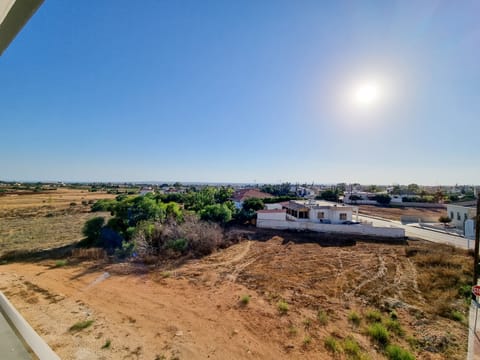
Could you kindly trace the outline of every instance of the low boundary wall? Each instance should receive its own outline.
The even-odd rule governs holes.
[[[37,357],[41,360],[60,360],[60,357],[56,354],[53,351],[48,345],[35,331],[13,306],[4,295],[1,291],[0,293],[0,309],[6,318],[17,332],[23,339]]]
[[[394,227],[377,227],[359,224],[351,225],[322,224],[309,222],[300,222],[281,220],[269,220],[257,219],[257,227],[262,228],[266,228],[282,230],[290,229],[295,230],[307,230],[319,232],[337,233],[357,235],[379,236],[393,238],[405,238],[405,229]]]

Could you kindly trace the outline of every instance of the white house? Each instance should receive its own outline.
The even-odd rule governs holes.
[[[257,214],[257,222],[262,220],[273,219],[278,220],[281,216],[282,220],[305,222],[323,223],[332,224],[341,224],[346,221],[352,221],[352,215],[354,210],[358,218],[358,208],[330,202],[317,200],[292,200],[287,202],[266,205],[266,210],[260,210]]]
[[[348,192],[348,191],[344,193],[343,203],[348,204],[353,204],[370,205],[374,205],[378,204],[376,200],[375,199],[376,193],[366,192],[360,191],[356,191]]]
[[[151,193],[155,193],[154,189],[151,187],[142,187],[140,190],[139,195],[144,196],[147,194]]]
[[[358,235],[379,236],[400,239],[404,239],[405,235],[405,229],[396,227],[374,227],[371,223],[367,224],[361,224],[352,221],[352,216],[355,211],[358,219],[358,208],[353,206],[348,206],[325,201],[307,200],[295,200],[284,203],[269,204],[267,209],[257,211],[257,219],[256,226],[260,228],[264,228],[284,230],[290,229],[291,230],[310,231]]]
[[[452,224],[458,228],[463,229],[466,221],[470,219],[474,219],[476,215],[476,209],[475,200],[470,202],[459,203],[451,204],[447,204],[447,216],[452,219]]]

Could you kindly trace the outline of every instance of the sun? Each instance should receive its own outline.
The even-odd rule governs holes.
[[[362,107],[368,108],[378,104],[381,99],[381,90],[380,86],[377,82],[373,81],[368,81],[357,84],[353,89],[352,94],[352,100],[355,105]]]

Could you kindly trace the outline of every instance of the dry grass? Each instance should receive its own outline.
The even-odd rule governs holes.
[[[55,215],[60,214],[68,214],[89,211],[90,205],[97,200],[106,198],[110,199],[115,197],[115,195],[102,192],[89,192],[86,190],[68,189],[63,189],[53,190],[36,193],[21,193],[5,195],[0,195],[0,218],[21,217],[39,217],[51,214]]]
[[[72,257],[75,258],[82,259],[95,260],[99,260],[104,259],[107,255],[105,250],[101,248],[76,248],[72,250]]]
[[[101,198],[111,198],[115,195],[96,192],[90,193],[85,190],[60,189],[41,193],[34,193],[23,195],[6,195],[0,196],[0,257],[8,253],[41,250],[59,247],[78,241],[83,237],[81,231],[85,222],[92,217],[99,215],[89,213],[90,205],[89,203]],[[107,216],[110,214],[102,214]]]
[[[454,311],[460,311],[466,314],[467,308],[467,303],[463,297],[462,290],[465,286],[471,285],[472,273],[472,265],[473,261],[467,251],[444,245],[436,245],[428,248],[412,246],[406,249],[406,255],[410,257],[419,268],[417,280],[419,288],[425,298],[430,305],[427,309],[431,312],[444,317],[452,318]]]

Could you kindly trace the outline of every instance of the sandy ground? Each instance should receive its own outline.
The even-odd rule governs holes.
[[[55,261],[7,264],[0,267],[0,288],[31,324],[63,359],[315,359],[346,358],[344,354],[331,354],[326,349],[324,343],[327,336],[332,336],[340,342],[350,335],[358,342],[366,358],[375,359],[385,358],[365,334],[365,321],[357,328],[348,323],[348,314],[355,310],[362,314],[373,306],[381,307],[394,302],[400,304],[396,310],[405,332],[403,337],[392,335],[391,341],[408,349],[407,338],[426,339],[444,337],[450,346],[448,355],[425,351],[415,353],[419,359],[465,358],[467,337],[466,326],[440,317],[419,316],[425,303],[416,281],[417,269],[405,255],[404,246],[366,243],[345,247],[323,247],[313,243],[296,244],[274,236],[270,241],[245,241],[203,259],[188,262],[181,266],[170,269],[131,263],[110,264],[89,262],[77,263],[71,260],[68,266],[54,267]],[[92,326],[77,332],[68,331],[73,324],[89,319],[94,320]],[[288,314],[281,315],[276,306],[281,298],[290,305]],[[319,324],[315,316],[320,308],[328,314],[328,324]],[[243,295],[251,295],[251,301],[245,306],[238,301]],[[102,349],[108,339],[111,345]]]
[[[381,217],[392,220],[401,221],[402,217],[410,218],[414,219],[421,218],[425,222],[438,222],[439,217],[447,215],[446,209],[417,208],[413,207],[385,207],[369,205],[359,205],[359,213],[362,214]]]

